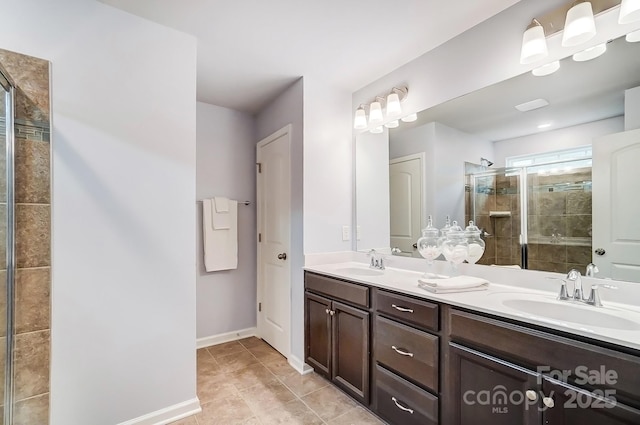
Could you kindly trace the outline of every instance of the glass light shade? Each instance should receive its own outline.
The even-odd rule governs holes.
[[[354,128],[357,129],[363,129],[367,128],[367,121],[365,112],[364,108],[360,107],[356,110],[354,122]]]
[[[579,62],[591,60],[596,58],[600,56],[605,53],[607,48],[605,43],[600,44],[584,50],[573,55],[573,60]]]
[[[417,120],[417,114],[415,113],[413,113],[401,118],[401,121],[406,122],[413,122]]]
[[[546,76],[551,74],[559,70],[560,66],[560,62],[558,61],[554,61],[539,67],[531,71],[534,76]]]
[[[374,134],[379,134],[383,132],[383,128],[382,126],[378,126],[371,129],[370,132]]]
[[[640,20],[640,0],[622,0],[620,8],[620,12],[618,22],[621,24],[626,24],[634,22]]]
[[[562,41],[562,47],[570,47],[579,45],[589,40],[595,36],[596,32],[595,22],[591,3],[587,1],[587,2],[578,3],[567,12],[563,34]]]
[[[386,128],[395,128],[399,127],[399,122],[398,120],[394,120],[384,124]]]
[[[376,101],[374,101],[370,106],[369,121],[370,124],[376,126],[382,124],[383,120],[383,117],[382,110],[380,102]]]
[[[397,117],[401,115],[402,111],[398,94],[393,92],[387,96],[387,100],[386,113],[388,118]]]
[[[625,38],[627,42],[640,42],[640,30],[638,30],[627,34]]]
[[[548,55],[548,50],[543,27],[540,25],[535,25],[524,32],[523,36],[520,63],[522,64],[527,64],[535,62],[542,59]]]

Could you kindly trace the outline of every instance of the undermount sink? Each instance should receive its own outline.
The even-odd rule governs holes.
[[[378,276],[383,274],[384,272],[381,270],[362,267],[346,267],[340,268],[335,270],[335,272],[343,274],[347,274],[361,276]]]
[[[570,323],[587,326],[613,329],[624,330],[640,330],[640,323],[621,317],[614,315],[595,307],[589,306],[582,306],[578,304],[562,301],[555,302],[550,300],[514,299],[506,299],[501,301],[502,305],[511,309],[517,310],[537,318]]]

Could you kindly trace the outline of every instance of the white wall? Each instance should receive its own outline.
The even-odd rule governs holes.
[[[492,159],[494,163],[494,167],[505,167],[505,158],[509,157],[554,151],[576,147],[591,145],[594,138],[609,134],[620,132],[624,130],[624,121],[622,116],[616,117],[561,129],[543,132],[527,136],[494,142],[494,157]]]
[[[640,128],[640,87],[634,87],[636,88],[629,89],[625,91],[625,131],[627,131]]]
[[[260,141],[276,131],[290,124],[292,125],[291,136],[291,238],[290,258],[291,270],[291,347],[294,360],[300,363],[304,361],[304,307],[303,296],[304,292],[303,269],[304,263],[303,244],[303,124],[303,80],[302,77],[256,115],[256,142]]]
[[[223,196],[238,200],[250,200],[252,205],[238,205],[238,268],[234,270],[207,273],[204,268],[203,259],[202,230],[202,210],[200,202],[197,207],[197,331],[197,338],[204,338],[256,326],[256,212],[255,195],[256,179],[255,164],[256,152],[253,117],[248,114],[209,104],[197,102],[197,164],[196,195],[198,200],[215,196]]]
[[[305,77],[304,83],[304,254],[323,252],[351,250],[352,241],[342,241],[342,226],[352,226],[352,215],[353,177],[352,171],[353,163],[352,123],[350,117],[351,93],[346,91],[329,86],[311,78]]]
[[[0,47],[52,61],[52,107],[53,185],[51,409],[51,425],[112,425],[189,400],[195,401],[195,201],[195,97],[196,41],[190,37],[91,0],[23,0],[0,2],[4,22],[0,28]]]
[[[356,223],[359,228],[360,238],[357,242],[357,250],[390,248],[390,206],[389,187],[390,183],[389,170],[390,147],[388,131],[385,127],[383,134],[374,134],[367,132],[357,135],[355,142],[355,152],[356,160],[355,169],[357,188],[355,195]]]

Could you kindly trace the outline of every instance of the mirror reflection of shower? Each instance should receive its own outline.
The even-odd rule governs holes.
[[[482,157],[480,159],[480,165],[485,169],[486,169],[492,166],[494,163],[486,158]]]

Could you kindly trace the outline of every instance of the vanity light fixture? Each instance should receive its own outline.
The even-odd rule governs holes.
[[[413,122],[417,120],[417,114],[415,113],[413,113],[401,118],[401,121],[406,122]]]
[[[596,58],[600,56],[605,53],[607,48],[606,43],[602,43],[584,50],[580,52],[574,54],[572,57],[574,61],[581,62],[591,60]]]
[[[395,128],[399,127],[399,122],[398,120],[394,120],[389,122],[388,122],[384,124],[385,127],[390,128]]]
[[[534,76],[546,76],[554,73],[559,70],[560,66],[560,62],[558,60],[551,62],[534,69],[531,71]]]
[[[542,26],[538,20],[534,19],[523,35],[520,62],[522,64],[527,64],[535,62],[544,58],[548,55],[548,50],[543,26]]]
[[[637,30],[633,32],[627,34],[625,38],[627,42],[640,42],[640,30]]]
[[[567,13],[562,40],[562,47],[569,47],[576,46],[586,42],[596,35],[596,31],[595,22],[592,5],[590,1],[581,1],[573,5]]]
[[[407,87],[399,87],[401,88],[394,87],[391,92],[387,97],[386,110],[386,114],[387,118],[394,118],[398,117],[402,114],[402,110],[400,102],[405,100],[408,94],[408,90]]]
[[[378,126],[371,129],[370,132],[374,134],[379,134],[383,132],[383,128],[382,126]]]
[[[618,22],[621,24],[626,24],[634,22],[640,20],[640,0],[622,0],[620,8],[620,12]]]
[[[366,129],[367,127],[367,120],[365,110],[363,105],[359,105],[361,106],[356,110],[354,122],[354,128],[359,130]]]
[[[382,108],[380,100],[384,99],[377,97],[375,101],[370,104],[369,119],[369,124],[375,126],[380,126],[383,122],[383,117]]]

